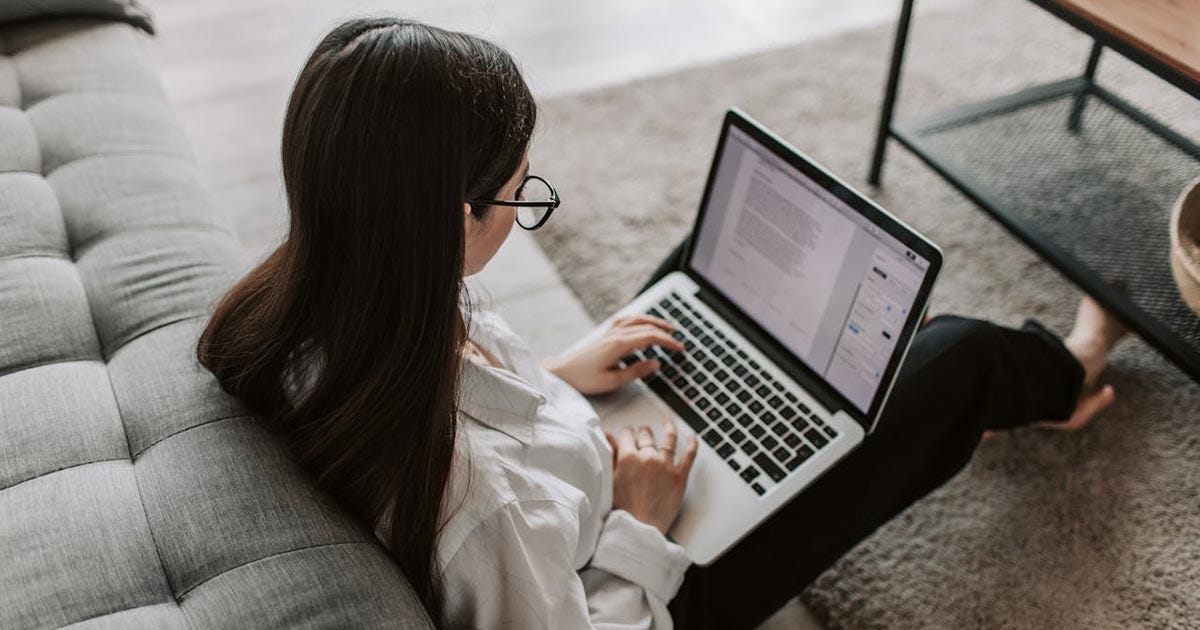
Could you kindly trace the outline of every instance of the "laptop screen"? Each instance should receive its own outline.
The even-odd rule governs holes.
[[[726,126],[728,135],[716,164],[707,203],[691,251],[690,266],[862,412],[867,412],[880,388],[930,263],[794,166],[736,126]]]

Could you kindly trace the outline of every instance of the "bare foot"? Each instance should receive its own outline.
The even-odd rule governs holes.
[[[1094,387],[1100,374],[1106,363],[1108,355],[1117,342],[1129,332],[1126,327],[1091,298],[1086,296],[1080,301],[1074,326],[1064,342],[1070,352],[1079,360],[1085,371],[1084,389],[1088,390]]]
[[[1074,327],[1063,343],[1084,368],[1085,374],[1082,393],[1070,418],[1065,421],[1035,423],[1037,427],[1056,430],[1072,431],[1083,428],[1101,411],[1111,405],[1115,399],[1115,391],[1110,384],[1096,389],[1097,382],[1109,355],[1116,343],[1129,332],[1126,327],[1091,298],[1085,296],[1080,302]]]

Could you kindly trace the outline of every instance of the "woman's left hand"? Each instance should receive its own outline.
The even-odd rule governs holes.
[[[595,394],[612,391],[634,380],[652,374],[660,365],[656,359],[643,360],[623,368],[618,367],[618,361],[633,351],[652,346],[659,346],[674,352],[682,352],[685,347],[670,334],[675,330],[673,325],[662,319],[645,315],[616,319],[609,330],[596,340],[568,354],[543,360],[544,367],[582,393]]]

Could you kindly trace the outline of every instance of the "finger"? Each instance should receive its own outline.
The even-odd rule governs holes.
[[[648,426],[643,425],[638,427],[636,443],[639,450],[648,447],[655,448],[655,439],[653,433]]]
[[[678,432],[673,421],[669,419],[665,419],[663,423],[663,439],[661,448],[671,454],[671,458],[674,459],[674,453],[677,445],[678,437]]]
[[[619,345],[623,350],[623,354],[635,350],[655,345],[670,349],[675,352],[682,352],[684,348],[683,344],[668,334],[654,327],[641,325],[628,329],[618,336]]]
[[[631,326],[641,324],[650,325],[660,329],[669,333],[674,331],[677,328],[670,322],[661,318],[648,315],[636,315],[618,319],[622,326]]]
[[[677,467],[677,469],[682,476],[687,477],[695,461],[698,450],[698,441],[695,434],[691,435],[687,446]]]
[[[619,452],[636,451],[637,449],[634,432],[632,428],[628,426],[624,426],[621,430],[618,440]]]
[[[621,369],[613,369],[605,372],[605,378],[607,389],[611,391],[640,378],[644,378],[654,373],[660,366],[658,359],[649,359],[647,360],[639,361]]]
[[[616,465],[617,454],[619,449],[617,438],[610,433],[606,431],[605,434],[611,449],[614,469]]]

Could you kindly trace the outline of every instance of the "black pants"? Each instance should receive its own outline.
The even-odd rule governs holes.
[[[845,553],[888,520],[959,472],[968,462],[986,429],[1015,428],[1035,421],[1065,419],[1073,409],[1082,387],[1084,370],[1056,336],[1031,320],[1019,331],[987,322],[941,315],[917,333],[877,429],[858,448],[709,567],[692,566],[670,608],[677,628],[734,630],[758,626]],[[682,243],[663,263],[646,286],[682,265]]]

